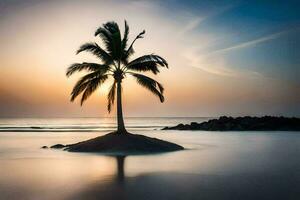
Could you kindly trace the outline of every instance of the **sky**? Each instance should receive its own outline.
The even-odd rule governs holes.
[[[86,53],[76,55],[76,51],[84,42],[96,42],[101,45],[100,39],[94,36],[95,30],[104,23],[115,20],[123,31],[125,18],[130,26],[130,41],[145,28],[146,32],[144,39],[135,42],[136,53],[132,58],[147,54],[155,53],[165,58],[169,64],[170,69],[162,69],[160,74],[153,77],[165,86],[165,103],[160,103],[158,98],[137,84],[134,80],[129,78],[123,81],[123,111],[125,116],[130,117],[186,116],[211,117],[223,115],[241,116],[248,115],[269,115],[300,116],[300,1],[263,1],[247,1],[235,0],[227,1],[205,0],[201,1],[159,0],[150,1],[142,0],[114,0],[110,1],[94,0],[54,0],[50,1],[32,0],[0,0],[0,117],[76,117],[115,116],[115,110],[108,115],[106,98],[109,84],[106,84],[88,99],[82,107],[78,101],[70,103],[70,94],[72,87],[83,73],[69,78],[65,76],[66,68],[76,62],[99,62],[96,58]]]

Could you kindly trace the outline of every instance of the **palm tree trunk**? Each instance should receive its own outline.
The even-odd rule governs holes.
[[[118,126],[117,131],[119,134],[123,133],[127,133],[126,129],[125,128],[123,117],[122,106],[122,100],[121,98],[122,94],[121,89],[122,91],[121,86],[121,81],[118,81],[117,84],[117,120]]]

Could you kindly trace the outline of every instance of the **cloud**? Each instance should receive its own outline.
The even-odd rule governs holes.
[[[221,14],[237,6],[239,4],[231,4],[233,5],[221,6],[219,8],[215,8],[213,9],[207,14],[203,16],[204,15],[191,15],[190,17],[190,21],[187,22],[185,26],[183,26],[182,30],[178,32],[178,36],[182,36],[186,33],[194,31],[203,21],[208,20]]]
[[[208,73],[219,76],[234,77],[256,78],[260,78],[264,76],[259,72],[245,69],[234,69],[228,66],[227,60],[224,58],[220,56],[212,57],[207,57],[202,55],[198,55],[196,51],[191,50],[191,51],[185,54],[185,58],[188,59],[191,67],[197,68]]]
[[[217,50],[212,52],[206,55],[208,55],[224,53],[235,50],[246,48],[248,48],[259,44],[262,43],[279,38],[281,36],[289,32],[290,32],[290,30],[287,30],[283,31],[271,34],[267,36],[266,36],[253,40],[241,43],[227,48]]]
[[[204,18],[198,17],[197,17],[193,19],[188,22],[178,34],[178,36],[182,36],[186,33],[192,31],[202,22]]]
[[[260,72],[254,71],[246,69],[234,69],[228,65],[227,60],[220,54],[245,48],[249,48],[268,41],[276,39],[292,31],[291,29],[275,33],[253,40],[245,42],[229,47],[221,49],[211,52],[201,54],[197,53],[197,49],[192,49],[187,53],[185,54],[186,58],[190,61],[192,67],[198,68],[206,72],[216,75],[221,76],[240,77],[259,78],[264,77]]]

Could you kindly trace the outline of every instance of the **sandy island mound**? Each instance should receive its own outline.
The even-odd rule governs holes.
[[[95,152],[115,154],[122,154],[126,155],[131,154],[145,154],[165,152],[176,151],[185,149],[182,146],[155,138],[147,137],[147,136],[128,133],[124,134],[117,134],[113,132],[102,136],[101,136],[88,140],[74,144],[64,145],[59,144],[51,146],[51,148],[63,148],[68,151],[73,152]]]

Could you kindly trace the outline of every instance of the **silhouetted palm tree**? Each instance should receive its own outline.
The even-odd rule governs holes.
[[[102,40],[105,48],[100,47],[97,43],[87,43],[82,45],[77,52],[77,54],[84,51],[89,52],[98,57],[102,62],[100,63],[76,63],[71,65],[67,70],[66,74],[68,77],[77,72],[84,70],[88,71],[89,73],[81,78],[75,85],[71,94],[71,102],[79,95],[82,94],[81,100],[81,104],[100,86],[110,77],[114,77],[114,81],[110,89],[107,97],[108,99],[108,112],[110,112],[115,99],[115,93],[117,93],[117,116],[118,128],[117,133],[127,133],[124,124],[122,109],[121,94],[122,88],[121,90],[122,79],[128,75],[133,76],[137,81],[137,83],[149,90],[155,95],[159,97],[160,101],[163,102],[164,98],[163,93],[164,89],[162,85],[150,77],[134,72],[145,72],[149,71],[155,74],[159,72],[158,67],[168,67],[167,61],[161,57],[153,54],[145,55],[130,61],[128,60],[134,53],[133,45],[137,39],[143,38],[145,30],[138,34],[129,46],[128,45],[129,26],[125,20],[125,31],[122,39],[118,24],[114,22],[109,22],[98,28],[95,33],[95,36],[99,36]]]

